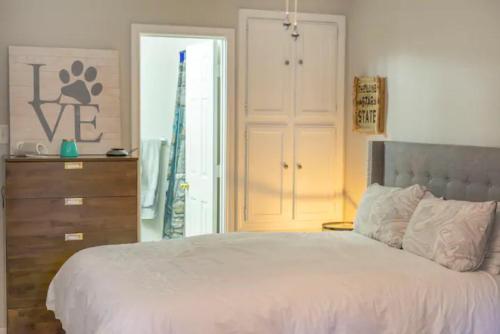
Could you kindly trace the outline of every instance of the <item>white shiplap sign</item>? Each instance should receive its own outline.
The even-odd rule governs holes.
[[[121,124],[119,74],[119,59],[118,52],[113,50],[100,50],[24,47],[9,47],[10,120],[10,153],[15,153],[18,144],[22,142],[41,142],[47,146],[50,154],[58,154],[62,139],[76,139],[80,154],[104,154],[110,147],[121,147]]]

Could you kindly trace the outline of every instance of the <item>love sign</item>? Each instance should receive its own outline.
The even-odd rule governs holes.
[[[10,91],[10,153],[15,153],[17,146],[23,142],[40,142],[47,146],[50,154],[57,154],[62,139],[76,139],[81,154],[104,154],[110,147],[121,147],[121,124],[119,74],[119,59],[117,51],[104,50],[71,49],[27,47],[9,47]]]

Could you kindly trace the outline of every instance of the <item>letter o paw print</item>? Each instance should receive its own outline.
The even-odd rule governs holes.
[[[66,69],[64,69],[59,72],[59,78],[64,85],[61,89],[61,96],[69,97],[77,101],[83,105],[87,105],[91,103],[93,97],[100,95],[103,90],[103,86],[100,82],[94,83],[97,78],[98,72],[95,67],[88,67],[86,70],[84,65],[81,61],[77,60],[73,62],[70,72]]]

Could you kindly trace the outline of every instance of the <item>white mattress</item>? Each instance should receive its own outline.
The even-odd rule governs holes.
[[[91,334],[246,333],[351,333],[356,334],[403,333],[500,333],[500,311],[499,280],[484,272],[466,273],[453,272],[427,260],[353,233],[334,232],[311,234],[238,234],[216,235],[153,243],[99,247],[81,251],[68,260],[55,277],[49,289],[47,305],[62,322],[68,334]]]

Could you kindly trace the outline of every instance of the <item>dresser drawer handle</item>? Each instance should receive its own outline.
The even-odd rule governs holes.
[[[65,206],[79,206],[83,205],[83,198],[65,198]]]
[[[68,233],[70,234],[65,234],[65,240],[66,242],[71,241],[82,241],[84,238],[84,234],[82,233]]]
[[[79,170],[83,169],[83,162],[65,162],[64,165],[64,169],[67,170]]]

